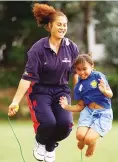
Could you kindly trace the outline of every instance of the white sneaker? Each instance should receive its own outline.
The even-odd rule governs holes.
[[[44,159],[45,154],[46,152],[45,145],[43,145],[39,143],[36,141],[34,151],[33,149],[33,154],[36,159],[36,160],[43,161]]]
[[[54,150],[51,152],[46,151],[45,156],[45,162],[54,162],[55,160],[55,150]]]

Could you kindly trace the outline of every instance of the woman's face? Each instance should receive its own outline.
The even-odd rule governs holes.
[[[67,20],[65,16],[60,16],[56,17],[55,21],[51,23],[49,23],[50,32],[52,37],[56,37],[58,39],[62,39],[65,35],[67,31]]]
[[[86,64],[79,64],[77,65],[75,71],[76,69],[76,73],[80,76],[81,79],[87,79],[88,77],[91,73],[93,69],[93,65],[92,65],[87,62],[84,63]]]

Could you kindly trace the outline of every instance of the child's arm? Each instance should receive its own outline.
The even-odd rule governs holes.
[[[113,97],[113,93],[110,87],[108,85],[107,88],[103,79],[100,79],[100,83],[98,85],[99,89],[106,97],[111,98]]]
[[[68,105],[68,102],[66,97],[62,96],[63,97],[60,97],[59,103],[63,109],[73,112],[80,112],[84,107],[84,103],[81,99],[78,103],[79,104],[73,105]]]

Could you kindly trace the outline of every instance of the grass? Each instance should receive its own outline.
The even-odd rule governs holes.
[[[89,158],[84,157],[85,150],[83,150],[83,162],[117,162],[118,145],[117,143],[118,127],[118,123],[114,123],[113,126],[112,130],[107,134],[105,138],[98,141],[98,143],[96,151],[93,157]],[[23,162],[20,152],[18,144],[13,134],[9,124],[5,121],[0,121],[0,162]],[[12,121],[12,125],[17,136],[21,144],[25,161],[26,162],[36,162],[32,155],[32,150],[34,142],[34,134],[32,124],[30,121],[23,122],[19,121]],[[75,135],[76,130],[76,126],[75,125],[73,131],[71,134],[67,139],[61,142],[56,152],[56,162],[81,162],[81,154],[79,150],[77,149]]]

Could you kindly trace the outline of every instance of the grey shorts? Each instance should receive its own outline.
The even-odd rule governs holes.
[[[112,128],[113,114],[112,109],[104,109],[106,108],[100,109],[93,109],[95,110],[88,108],[90,107],[85,107],[80,113],[80,117],[78,121],[78,127],[85,126],[93,129],[94,130],[102,136],[102,137],[107,134],[110,129]]]

